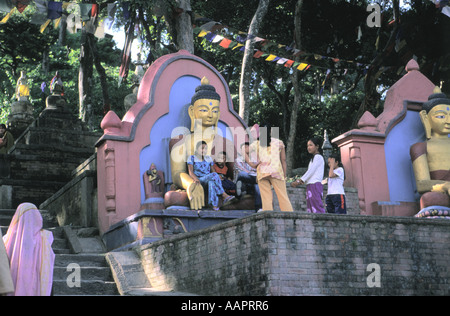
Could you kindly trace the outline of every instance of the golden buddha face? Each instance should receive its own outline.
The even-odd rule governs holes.
[[[189,107],[189,115],[192,121],[191,130],[192,132],[196,128],[198,128],[197,124],[201,124],[202,129],[203,128],[213,127],[217,126],[220,115],[219,102],[218,100],[208,99],[200,99],[196,101],[195,100],[194,104]]]
[[[441,104],[432,108],[428,114],[427,114],[430,125],[431,131],[432,131],[432,135],[436,135],[448,137],[450,134],[450,105]]]

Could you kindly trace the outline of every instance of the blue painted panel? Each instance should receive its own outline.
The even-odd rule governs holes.
[[[188,113],[188,109],[192,97],[195,92],[195,88],[200,85],[202,79],[192,76],[182,76],[176,80],[170,89],[169,100],[169,113],[162,116],[156,121],[149,134],[151,144],[143,148],[140,153],[140,169],[141,205],[145,200],[145,194],[142,176],[149,168],[152,162],[156,165],[157,169],[164,171],[166,188],[170,187],[172,180],[170,166],[170,159],[168,147],[172,131],[176,128],[184,127],[188,133],[190,126],[190,119]],[[232,140],[230,131],[226,124],[220,121],[218,126],[224,136]],[[157,103],[152,106],[158,106]]]
[[[388,135],[385,142],[385,154],[387,171],[390,197],[390,201],[401,202],[414,202],[418,201],[420,197],[416,189],[415,179],[410,156],[410,146],[416,143],[425,141],[425,134],[423,126],[420,119],[419,112],[408,110],[404,119],[393,128]]]

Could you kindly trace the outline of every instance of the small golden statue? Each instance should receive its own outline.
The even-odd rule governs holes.
[[[21,75],[17,82],[16,89],[16,96],[18,101],[28,101],[28,97],[30,96],[30,90],[28,84],[28,79],[26,75],[25,71],[21,71]]]

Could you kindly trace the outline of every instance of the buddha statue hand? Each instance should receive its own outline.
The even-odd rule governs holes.
[[[204,205],[205,207],[204,198],[204,190],[201,184],[195,182],[191,182],[193,183],[189,184],[186,191],[189,199],[191,209],[196,210],[200,210]]]

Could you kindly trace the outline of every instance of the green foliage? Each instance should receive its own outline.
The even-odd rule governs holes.
[[[30,17],[24,11],[24,15],[14,14],[6,24],[0,24],[0,40],[2,44],[0,48],[0,88],[2,92],[0,96],[0,122],[6,123],[10,109],[10,105],[14,98],[16,83],[21,71],[26,71],[31,95],[30,99],[36,117],[45,107],[45,99],[50,93],[49,89],[50,83],[56,72],[60,73],[64,84],[65,96],[70,111],[78,116],[78,80],[80,49],[80,34],[67,34],[66,45],[62,46],[57,45],[58,33],[51,25],[41,34],[38,26],[29,23]],[[124,115],[123,102],[124,97],[131,92],[130,84],[124,84],[118,89],[118,71],[120,64],[120,50],[115,47],[115,42],[110,38],[106,37],[98,42],[98,48],[102,64],[106,71],[108,84],[110,90],[111,108],[119,115]],[[102,93],[98,75],[95,71],[92,79],[93,97],[92,103],[95,117],[93,121],[97,130],[104,115]],[[49,53],[49,69],[47,75],[42,67],[43,54],[46,49]],[[44,82],[46,87],[42,93],[41,86]]]
[[[375,1],[330,0],[304,1],[302,12],[301,54],[297,57],[278,44],[292,46],[294,37],[294,11],[296,0],[271,0],[268,11],[258,35],[270,41],[257,44],[256,48],[278,56],[293,59],[300,56],[300,61],[314,65],[308,70],[301,73],[301,98],[296,131],[296,146],[301,149],[296,152],[294,167],[305,165],[308,160],[305,148],[307,139],[313,135],[323,136],[323,129],[327,130],[331,139],[350,129],[356,112],[364,97],[364,76],[368,70],[360,64],[368,65],[384,48],[391,34],[393,11],[387,0],[383,2],[382,28],[369,28],[366,24],[367,4]],[[41,92],[42,81],[48,85],[57,70],[61,73],[71,111],[78,114],[78,72],[80,52],[80,34],[68,34],[66,46],[60,47],[56,44],[58,32],[50,26],[42,35],[38,26],[30,24],[26,11],[24,15],[15,14],[6,24],[0,25],[0,118],[1,123],[6,121],[20,70],[26,70],[30,82],[32,101],[37,115],[45,106],[45,98],[49,91]],[[441,57],[446,48],[440,43],[446,40],[445,34],[439,34],[439,19],[432,1],[405,1],[411,6],[402,8],[400,35],[407,41],[403,49],[389,48],[390,53],[384,62],[382,75],[376,80],[377,90],[381,95],[404,74],[404,67],[413,54],[417,56],[422,72],[437,84],[450,81],[442,75],[449,63]],[[249,87],[251,98],[249,125],[267,123],[280,127],[281,137],[285,142],[290,134],[289,122],[294,100],[291,75],[294,70],[255,57],[253,61],[253,79]],[[174,35],[168,25],[176,15],[176,0],[130,0],[130,7],[145,25],[140,27],[141,50],[146,54],[150,51],[154,59],[174,51]],[[191,0],[192,16],[201,16],[218,22],[227,27],[221,32],[228,38],[236,38],[238,31],[246,32],[260,0],[195,1]],[[223,75],[229,86],[235,110],[238,113],[240,73],[243,54],[237,49],[225,49],[202,38],[194,36],[195,54],[210,63]],[[111,39],[105,38],[97,43],[102,64],[106,71],[112,110],[120,116],[124,115],[123,98],[131,92],[130,83],[125,82],[117,89],[118,71],[120,64],[120,53]],[[104,114],[102,95],[97,72],[93,72],[92,84],[94,122],[97,127]],[[49,73],[45,74],[41,68],[42,52],[49,50]],[[129,21],[124,20],[120,5],[116,17],[120,27],[126,25]],[[371,111],[376,117],[383,109],[383,96],[380,101]],[[339,62],[321,58],[322,55],[339,58]],[[194,26],[201,26],[206,20],[196,20]],[[359,27],[362,31],[361,40],[357,40]],[[331,74],[326,77],[328,68]]]

